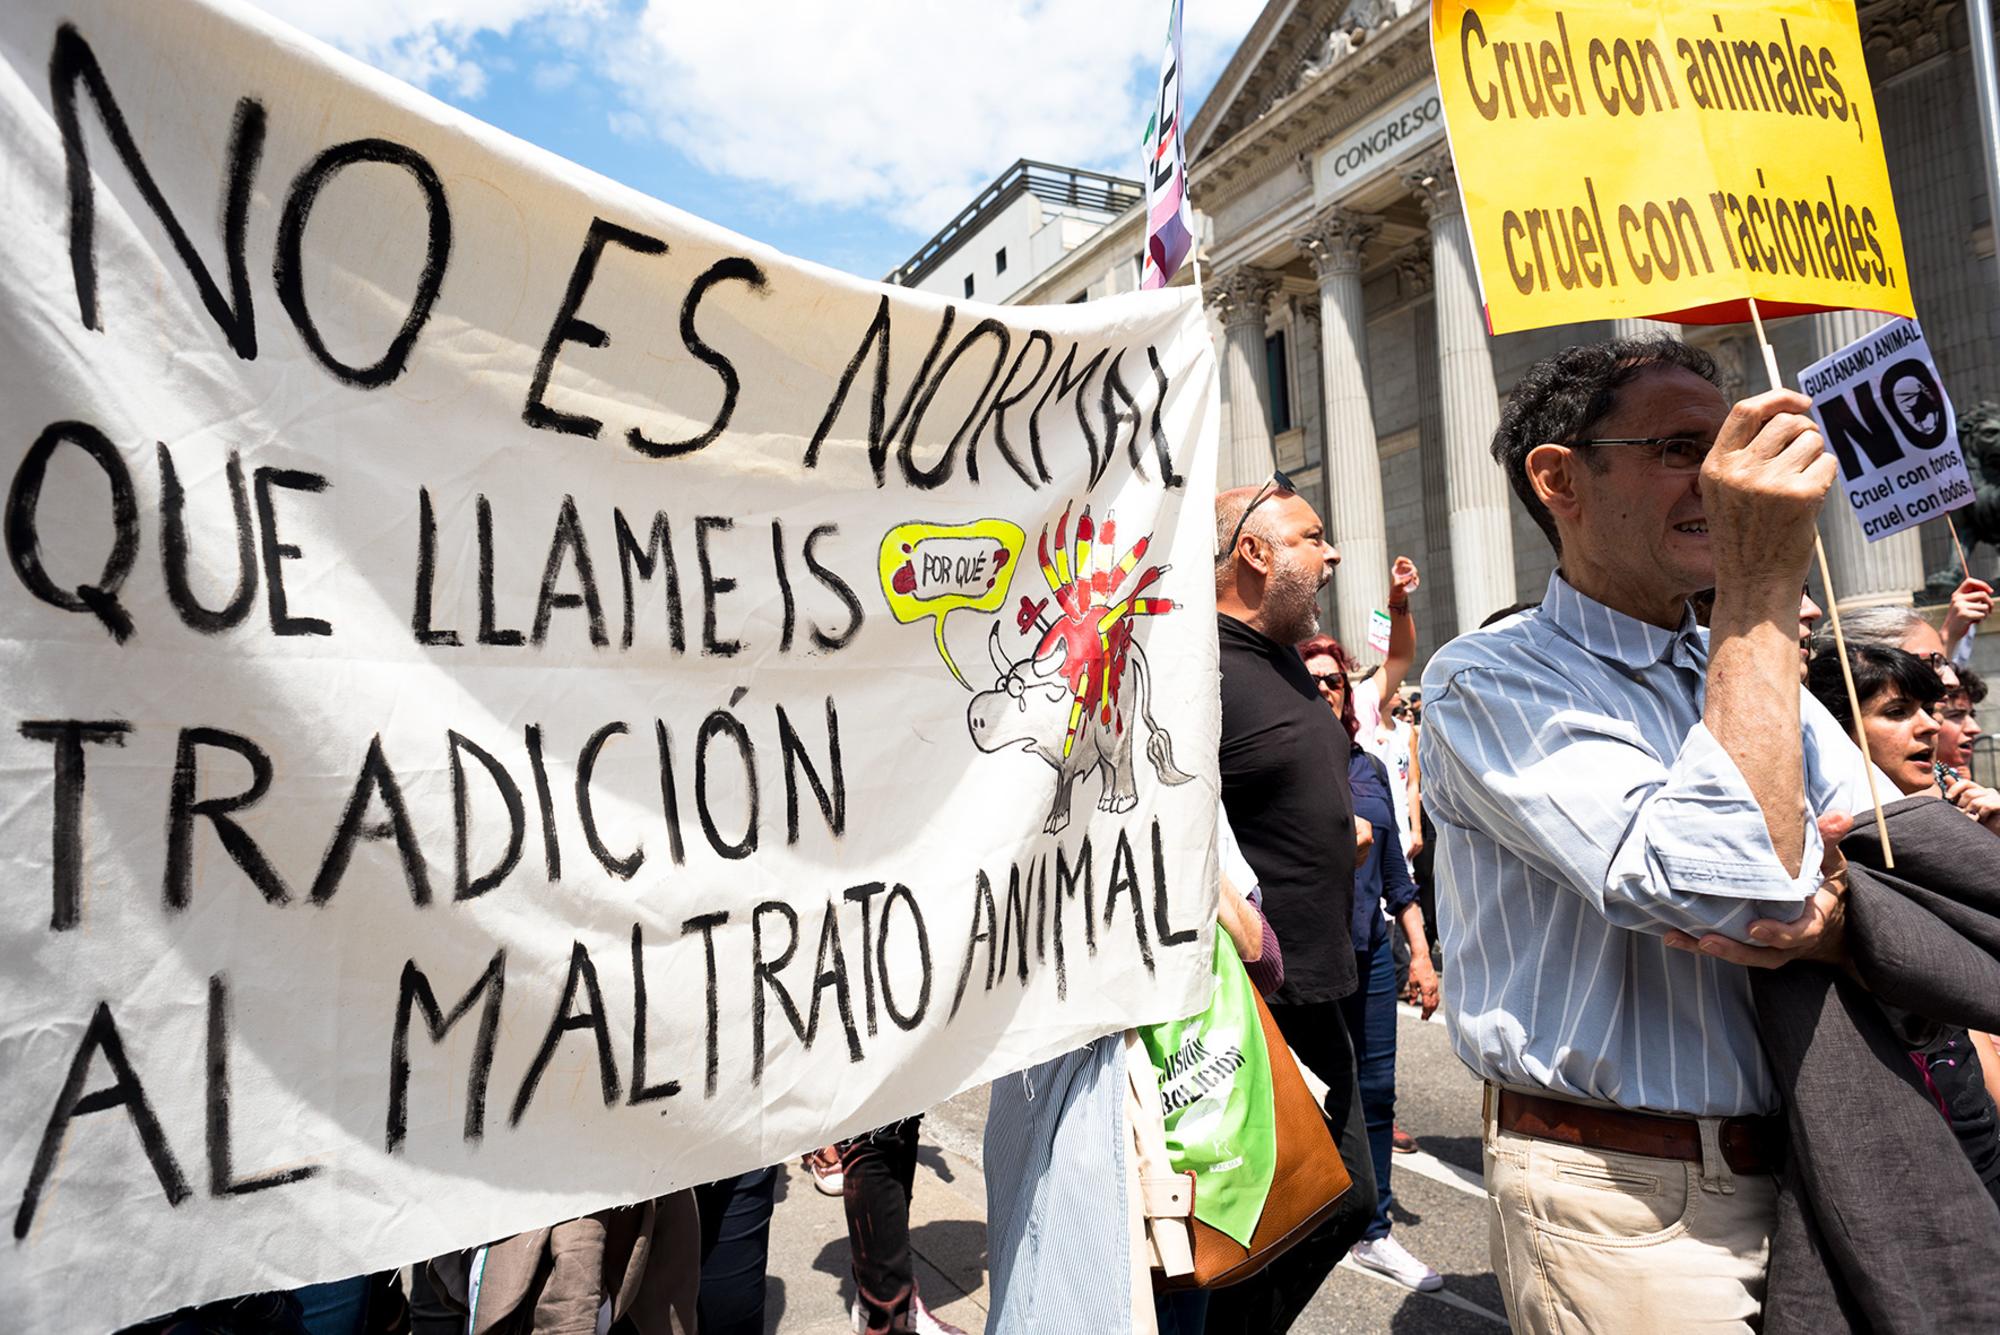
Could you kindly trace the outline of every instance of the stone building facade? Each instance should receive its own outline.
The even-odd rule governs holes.
[[[1386,603],[1389,557],[1408,553],[1425,572],[1418,610],[1422,648],[1429,651],[1503,606],[1540,597],[1555,558],[1487,453],[1504,394],[1529,364],[1566,344],[1607,335],[1610,324],[1571,326],[1496,337],[1487,334],[1437,101],[1425,7],[1408,0],[1271,0],[1235,54],[1188,132],[1193,199],[1202,217],[1201,276],[1223,366],[1226,429],[1219,484],[1257,483],[1282,466],[1321,507],[1343,552],[1330,610],[1343,642],[1360,649],[1369,611]],[[1860,14],[1919,315],[1956,404],[2000,398],[2000,298],[1963,9],[1953,0],[1865,2]],[[1823,528],[1842,607],[1909,601],[1927,574],[1955,560],[1942,523],[1869,545],[1845,505],[1829,505]],[[1134,209],[1037,278],[1016,301],[1067,301],[1122,290],[1142,242],[1142,212]],[[1870,328],[1878,317],[1846,312],[1771,323],[1779,364],[1790,375]],[[1680,335],[1714,353],[1733,394],[1764,389],[1763,362],[1747,328],[1686,326]],[[2000,668],[2000,632],[1984,636],[1980,664]],[[1981,548],[1974,571],[1992,576],[1993,554]]]

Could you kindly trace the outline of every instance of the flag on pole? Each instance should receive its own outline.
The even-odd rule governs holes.
[[[1187,195],[1187,173],[1182,127],[1181,59],[1182,39],[1182,0],[1173,0],[1154,114],[1145,132],[1147,226],[1142,289],[1156,289],[1168,284],[1188,257],[1193,245],[1193,218]]]

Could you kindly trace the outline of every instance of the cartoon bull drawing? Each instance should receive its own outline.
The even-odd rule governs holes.
[[[1067,544],[1069,515],[1067,508],[1057,526],[1053,561],[1046,527],[1040,539],[1040,564],[1062,614],[1052,625],[1043,621],[1045,604],[1022,597],[1017,623],[1024,632],[1039,627],[1043,632],[1032,653],[1011,661],[1002,648],[997,624],[988,637],[989,654],[998,675],[993,689],[975,694],[966,715],[974,745],[987,754],[1017,747],[1040,757],[1057,771],[1056,789],[1044,831],[1056,834],[1068,826],[1075,782],[1094,773],[1101,779],[1100,811],[1125,812],[1137,805],[1133,734],[1144,724],[1146,756],[1162,783],[1176,786],[1192,778],[1174,763],[1170,736],[1151,714],[1152,679],[1146,656],[1133,635],[1134,618],[1171,612],[1171,600],[1141,596],[1165,571],[1153,566],[1132,577],[1149,543],[1143,536],[1118,562],[1108,559],[1115,553],[1113,521],[1094,527],[1088,508],[1079,516],[1074,553]],[[1099,561],[1092,565],[1093,539]]]
[[[1137,804],[1133,749],[1134,727],[1125,726],[1127,719],[1142,721],[1148,732],[1146,755],[1163,783],[1176,786],[1192,778],[1174,764],[1170,735],[1160,728],[1150,713],[1151,676],[1143,650],[1132,642],[1125,663],[1130,680],[1112,724],[1095,714],[1070,738],[1073,698],[1062,672],[1061,655],[1039,660],[1031,656],[1009,663],[999,645],[999,626],[989,635],[989,651],[999,675],[994,689],[976,694],[968,706],[968,726],[978,749],[990,753],[1017,747],[1042,758],[1057,771],[1057,785],[1044,831],[1057,834],[1069,824],[1073,789],[1078,780],[1101,770],[1102,792],[1096,806],[1106,812],[1126,812]]]

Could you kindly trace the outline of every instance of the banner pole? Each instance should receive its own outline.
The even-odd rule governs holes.
[[[1868,752],[1855,686],[1823,545],[1816,536],[1815,552],[1823,584],[1827,593],[1829,614],[1842,670],[1842,676],[1851,711],[1855,741],[1862,754],[1875,823],[1883,851],[1885,867],[1893,871],[1895,864],[1884,814],[1877,787],[1876,768]]]
[[[1948,510],[1944,515],[1953,541],[1955,551],[1961,564],[1962,573],[1965,579],[1970,580],[1969,565],[1951,514]]]
[[[1830,570],[1822,541],[1816,529],[1814,541],[1815,555],[1827,601],[1826,609],[1834,635],[1843,681],[1851,715],[1853,736],[1863,758],[1870,800],[1886,868],[1893,869],[1895,865],[1884,813],[1877,788],[1876,768],[1870,756],[1862,722],[1862,715],[1840,619],[1837,595],[1831,581]],[[1748,299],[1748,306],[1772,390],[1785,387],[1775,354],[1764,327],[1755,297]]]

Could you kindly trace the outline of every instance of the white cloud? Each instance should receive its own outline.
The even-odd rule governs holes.
[[[532,24],[613,90],[624,105],[607,122],[621,137],[657,137],[714,174],[771,188],[803,205],[857,208],[924,232],[941,225],[1007,164],[1022,156],[1134,175],[1165,34],[1167,0],[1019,0],[939,5],[933,0],[726,0],[637,0],[387,0],[259,0],[270,10],[410,81],[469,100],[480,95],[486,74],[471,48],[476,36]],[[1263,0],[1199,0],[1188,7],[1186,42],[1191,84],[1207,86],[1263,6]],[[537,71],[537,84],[564,76]]]
[[[537,91],[546,94],[566,89],[574,83],[579,74],[579,68],[575,63],[565,62],[539,64],[534,70],[531,77],[533,85]]]
[[[616,135],[622,139],[635,142],[642,141],[650,137],[650,128],[645,119],[635,112],[628,110],[618,110],[607,115],[607,127]]]
[[[1106,0],[938,5],[927,0],[880,0],[848,5],[762,0],[696,5],[652,0],[639,18],[637,39],[612,52],[609,71],[631,100],[647,110],[654,132],[711,172],[770,185],[806,203],[869,208],[922,230],[941,225],[1005,165],[1022,156],[1137,175],[1140,137],[1164,39],[1166,7],[1160,0]],[[1190,57],[1223,61],[1262,5],[1258,0],[1206,0],[1186,35]]]
[[[445,92],[461,100],[475,100],[485,91],[487,70],[468,53],[471,42],[482,32],[504,36],[527,21],[571,17],[601,17],[606,11],[603,0],[343,0],[331,5],[322,0],[254,0],[260,7],[282,19],[420,87]]]

